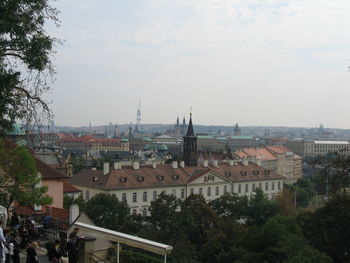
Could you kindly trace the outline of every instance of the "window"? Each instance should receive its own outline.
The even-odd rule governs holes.
[[[202,195],[202,188],[199,188],[199,194]]]
[[[85,198],[88,199],[90,199],[90,191],[88,190],[86,190],[85,194]]]
[[[208,187],[207,190],[207,196],[211,196],[211,187]]]
[[[238,193],[241,193],[241,185],[239,183],[238,188]]]
[[[147,202],[147,192],[144,192],[143,195],[143,202]]]
[[[147,216],[147,209],[145,207],[142,212],[142,214],[144,217]]]
[[[181,198],[185,198],[185,189],[182,189],[181,192]]]
[[[194,189],[192,187],[190,190],[190,194],[194,194]]]
[[[245,184],[245,192],[248,192],[249,190],[249,185],[247,184]]]
[[[122,196],[122,200],[123,202],[127,202],[127,200],[126,193],[123,193]]]
[[[252,184],[252,191],[255,191],[255,184]]]
[[[173,189],[172,191],[172,195],[175,196],[176,196],[176,189]]]
[[[136,203],[137,201],[137,194],[135,191],[133,194],[133,202]]]
[[[135,209],[133,209],[132,212],[132,214],[136,215],[137,214],[137,210]]]
[[[153,194],[153,201],[156,201],[157,199],[157,191],[154,191]]]
[[[268,191],[269,190],[269,186],[267,181],[265,184],[265,191]]]
[[[281,188],[281,184],[279,180],[278,185],[278,190],[282,189]]]
[[[275,188],[275,182],[272,182],[272,190],[276,189]]]
[[[225,184],[224,189],[224,194],[227,193],[227,186]]]
[[[231,193],[234,193],[234,185],[232,185],[231,189]]]
[[[218,196],[219,194],[219,186],[216,186],[215,195]]]

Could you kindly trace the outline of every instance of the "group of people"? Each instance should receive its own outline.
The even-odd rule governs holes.
[[[39,235],[34,231],[33,233],[34,226],[30,220],[26,220],[17,228],[11,229],[7,228],[3,229],[2,226],[3,222],[0,220],[0,263],[20,263],[20,253],[26,251],[26,263],[39,263],[37,251],[42,250],[38,244]],[[47,246],[47,255],[50,263],[56,263],[65,262],[65,251],[68,255],[68,263],[78,263],[78,254],[80,243],[79,228],[75,228],[70,234],[67,242],[64,247],[61,246],[61,242],[57,240],[51,245]]]
[[[81,238],[79,234],[79,228],[75,228],[70,234],[67,242],[64,247],[64,249],[62,249],[61,243],[58,239],[52,244],[47,244],[47,253],[49,261],[49,262],[53,263],[66,262],[64,257],[63,256],[65,251],[67,252],[68,256],[68,263],[78,263],[80,242]]]

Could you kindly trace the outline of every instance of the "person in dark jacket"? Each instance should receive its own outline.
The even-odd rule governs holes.
[[[61,244],[59,240],[55,240],[55,241],[52,247],[51,245],[48,250],[48,256],[49,262],[54,263],[60,262],[62,254],[61,251]]]
[[[65,247],[65,249],[68,253],[68,257],[69,263],[77,263],[78,261],[78,244],[76,238],[75,240],[75,236],[69,236],[69,238]]]
[[[20,245],[19,247],[20,242],[20,238],[18,234],[18,232],[14,232],[10,240],[9,241],[9,245],[11,245],[13,250],[13,252],[11,256],[12,258],[12,262],[15,263],[20,263]]]
[[[27,249],[27,254],[26,263],[39,263],[37,257],[36,249],[38,248],[38,244],[34,241],[32,241],[29,245]]]

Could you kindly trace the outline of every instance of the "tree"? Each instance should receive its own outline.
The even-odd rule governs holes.
[[[93,196],[86,204],[86,211],[88,215],[94,222],[98,226],[114,230],[120,231],[129,214],[130,210],[127,204],[124,202],[119,201],[117,197],[113,194],[100,193]]]
[[[334,262],[344,263],[350,261],[350,230],[349,226],[350,218],[350,195],[347,193],[343,193],[332,197],[322,208],[316,210],[314,214],[306,216],[301,220],[303,228],[304,234],[316,248],[327,253],[327,254],[333,258]]]
[[[51,59],[54,44],[60,41],[48,35],[44,27],[46,21],[53,21],[58,27],[58,11],[49,5],[48,0],[2,0],[0,3],[0,132],[4,133],[7,129],[11,129],[12,125],[16,119],[39,122],[43,119],[51,116],[47,102],[45,102],[42,96],[49,88],[47,77],[53,76],[54,71]]]
[[[301,229],[296,222],[295,218],[290,216],[284,216],[278,215],[268,220],[261,228],[253,227],[249,229],[245,238],[242,242],[241,254],[237,254],[238,259],[242,260],[239,262],[286,262],[290,263],[294,262],[327,263],[331,262],[331,259],[327,256],[309,245],[303,235]]]
[[[28,151],[24,147],[15,145],[7,140],[3,139],[0,142],[0,192],[6,196],[6,201],[5,205],[8,209],[12,205],[15,200],[17,207],[22,206],[47,205],[52,203],[52,198],[45,195],[47,191],[47,187],[39,186],[41,179],[37,172],[34,159]]]

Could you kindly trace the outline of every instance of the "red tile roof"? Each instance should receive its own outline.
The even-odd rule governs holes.
[[[217,168],[211,166],[206,168],[199,166],[196,167],[174,168],[170,165],[158,165],[155,169],[150,166],[142,167],[139,169],[134,169],[131,167],[124,167],[120,170],[112,170],[108,175],[103,175],[102,171],[84,170],[76,174],[68,181],[74,185],[108,190],[113,189],[131,188],[152,187],[161,187],[177,185],[184,185],[205,174],[211,171],[222,177],[232,181],[268,180],[275,179],[284,179],[284,177],[257,165],[242,165],[230,166],[226,164],[222,164]]]
[[[291,152],[287,147],[283,146],[268,146],[266,147],[270,152],[278,154],[284,154],[288,152]]]
[[[45,180],[53,180],[61,179],[65,179],[69,178],[65,175],[58,172],[37,158],[35,156],[34,158],[36,165],[36,167],[38,171],[41,175],[44,181]]]
[[[63,192],[66,193],[74,193],[81,192],[81,190],[80,190],[65,180],[63,180]]]
[[[246,148],[241,150],[247,154],[247,155],[252,157],[254,156],[259,160],[275,160],[278,158],[266,149],[264,148]]]

